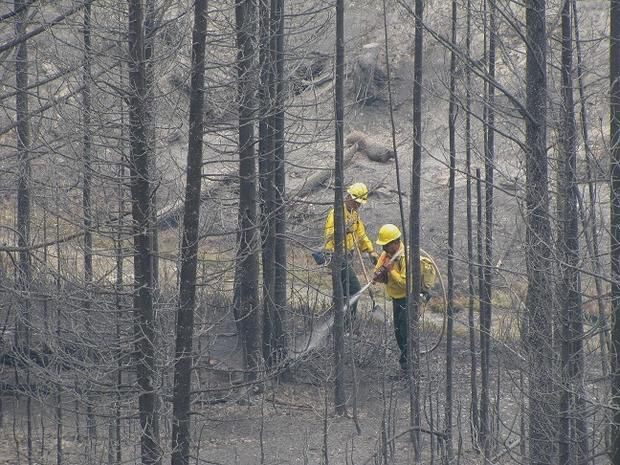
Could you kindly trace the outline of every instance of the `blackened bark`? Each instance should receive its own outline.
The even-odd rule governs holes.
[[[284,153],[283,70],[284,61],[283,50],[283,0],[260,0],[260,78],[259,99],[261,107],[261,119],[259,123],[259,158],[261,205],[263,280],[263,355],[268,368],[286,357],[285,337],[283,333],[282,314],[286,306],[287,298],[286,294],[287,270],[286,266],[285,201]]]
[[[155,386],[156,372],[154,337],[153,280],[151,226],[150,173],[149,146],[148,141],[146,95],[147,91],[143,25],[144,17],[143,6],[141,0],[129,0],[129,23],[128,36],[130,60],[129,65],[129,124],[130,158],[129,162],[134,236],[134,323],[136,343],[135,353],[137,368],[137,379],[140,390],[139,399],[139,412],[141,428],[141,456],[143,465],[158,464],[162,461],[158,435],[159,423],[157,393]]]
[[[86,295],[84,300],[85,324],[87,332],[91,332],[92,324],[91,317],[93,273],[92,234],[93,223],[91,202],[92,190],[92,147],[91,122],[91,67],[92,57],[91,34],[91,5],[87,4],[84,9],[83,16],[83,33],[84,49],[82,82],[83,154],[83,179],[82,194],[84,245],[84,284]],[[96,421],[94,417],[92,396],[88,393],[86,397],[87,425],[87,435],[89,443],[89,453],[88,460],[92,461],[96,453],[95,445],[96,433]],[[88,349],[88,356],[92,360],[94,356],[93,349]]]
[[[31,170],[30,157],[30,148],[31,140],[27,90],[28,86],[28,57],[27,40],[19,42],[16,54],[15,61],[16,95],[16,117],[18,166],[17,195],[17,216],[18,246],[20,247],[17,278],[19,294],[19,313],[17,321],[16,336],[17,340],[15,346],[18,351],[25,355],[30,350],[31,338],[31,312],[30,289],[31,285],[30,228],[31,217],[30,212],[31,204],[30,195]],[[15,33],[18,38],[26,33],[27,9],[23,8],[25,4],[24,0],[14,0],[14,11],[21,11],[15,15]],[[33,464],[32,443],[32,414],[31,410],[32,398],[28,395],[26,399],[27,431],[27,459],[29,465]],[[30,371],[27,366],[26,371],[26,382],[29,383]]]
[[[449,192],[448,217],[448,252],[447,275],[448,282],[447,297],[446,367],[445,412],[446,451],[448,463],[452,462],[454,456],[452,432],[453,422],[453,364],[454,296],[454,247],[455,225],[455,181],[456,159],[456,125],[457,109],[455,92],[456,88],[455,72],[456,68],[457,26],[457,0],[452,0],[451,37],[451,43],[453,47],[450,58],[450,80],[449,89],[450,95],[448,121],[449,133],[450,170],[448,188]]]
[[[413,96],[413,150],[411,180],[411,196],[409,226],[409,252],[406,263],[417,264],[420,260],[420,192],[422,156],[422,108],[423,64],[423,22],[424,0],[415,0],[414,69]],[[420,273],[412,273],[414,267],[410,265],[407,269],[407,279],[409,291],[407,319],[408,341],[408,368],[411,439],[414,450],[414,459],[417,464],[420,460],[421,455],[420,446],[420,434],[419,430],[421,425],[419,392],[420,370],[419,325],[419,297],[421,289],[421,278]]]
[[[613,410],[611,456],[612,464],[620,464],[620,365],[618,358],[620,351],[620,0],[611,0],[610,5],[610,134],[611,152],[610,175],[611,179],[610,200],[610,224],[611,232],[610,243],[611,265],[611,309],[613,317],[612,332],[612,402]]]
[[[119,162],[118,191],[118,217],[117,232],[115,240],[116,270],[116,275],[114,292],[115,298],[115,343],[117,348],[116,361],[116,369],[113,374],[113,382],[116,388],[115,398],[114,421],[111,430],[113,430],[113,437],[110,441],[110,449],[107,454],[112,458],[110,465],[120,465],[122,462],[121,409],[122,395],[122,375],[124,362],[121,344],[123,304],[123,294],[124,280],[123,276],[124,264],[124,258],[122,246],[122,237],[124,205],[124,186],[122,181],[125,176],[125,169],[122,163]],[[121,160],[124,160],[125,154],[121,154]],[[123,104],[121,99],[121,115]]]
[[[490,400],[490,381],[489,377],[492,303],[492,248],[493,226],[493,197],[495,137],[495,114],[494,110],[495,100],[495,89],[491,83],[495,78],[496,33],[495,28],[495,22],[496,6],[494,0],[488,0],[488,7],[489,19],[485,25],[488,38],[488,52],[486,58],[488,79],[485,83],[484,133],[485,137],[484,151],[485,155],[485,246],[483,266],[483,283],[480,296],[480,338],[481,388],[480,411],[480,440],[486,457],[488,457],[489,451],[490,416],[489,412]]]
[[[157,223],[157,190],[159,183],[154,181],[157,170],[156,141],[155,127],[156,125],[156,112],[154,91],[155,91],[154,79],[155,51],[155,33],[156,29],[155,16],[156,12],[155,7],[156,0],[146,0],[146,6],[144,26],[145,42],[144,49],[147,90],[146,105],[147,110],[146,115],[149,119],[145,123],[147,130],[147,143],[149,144],[150,160],[150,164],[149,169],[152,177],[150,198],[151,200],[151,246],[150,244],[152,259],[151,264],[152,268],[154,292],[156,294],[159,287],[159,239]]]
[[[238,245],[235,274],[235,311],[243,342],[248,379],[255,379],[261,356],[258,344],[258,279],[259,269],[258,254],[260,244],[257,223],[256,159],[254,146],[255,94],[255,81],[256,77],[254,64],[255,52],[254,45],[256,4],[254,0],[239,0],[235,7],[237,42],[237,54],[239,134],[239,222]]]
[[[562,345],[562,375],[563,385],[560,409],[562,420],[560,427],[560,462],[584,465],[588,462],[589,448],[585,409],[584,388],[583,317],[579,268],[580,264],[578,210],[578,184],[576,168],[576,154],[577,132],[574,109],[573,86],[573,63],[571,2],[567,2],[563,5],[561,26],[562,34],[562,61],[561,65],[562,87],[562,122],[561,131],[562,153],[562,171],[560,191],[562,202],[561,218],[562,224],[560,245],[562,249],[560,292],[563,334]],[[576,444],[573,452],[571,444]],[[571,424],[574,418],[574,427]]]
[[[63,461],[63,420],[62,397],[62,388],[61,383],[57,383],[55,395],[56,402],[55,411],[56,433],[56,465],[62,465]],[[57,264],[55,285],[58,296],[62,292],[61,255],[60,243],[56,243],[56,248]],[[56,317],[55,340],[59,347],[62,343],[62,329],[61,306],[57,305]],[[56,238],[60,237],[60,230],[59,219],[57,215],[55,225]],[[58,191],[56,191],[55,198],[56,204],[56,208],[59,208],[59,198]],[[57,363],[56,371],[56,375],[60,376],[62,367]]]
[[[29,104],[27,91],[28,83],[28,56],[27,41],[22,41],[18,47],[15,59],[16,85],[16,143],[18,155],[17,206],[17,222],[19,255],[18,276],[18,286],[20,293],[20,314],[18,320],[16,337],[17,337],[16,345],[19,349],[24,351],[28,350],[30,343],[30,304],[29,294],[31,275],[29,243],[30,243],[30,184],[31,178],[30,149],[30,139]],[[24,0],[14,0],[14,10],[20,12],[15,15],[15,32],[18,37],[26,32],[26,11]]]
[[[286,357],[285,339],[283,334],[282,315],[287,305],[287,248],[286,225],[286,201],[284,127],[285,119],[284,107],[285,89],[284,64],[284,0],[272,0],[271,10],[273,30],[273,61],[275,70],[274,83],[274,101],[275,105],[274,124],[274,150],[275,190],[274,194],[275,230],[275,288],[274,292],[275,310],[272,321],[273,332],[272,336],[276,351],[282,359]]]
[[[184,209],[179,300],[176,323],[176,338],[173,403],[172,455],[171,465],[188,465],[190,458],[190,447],[191,433],[190,424],[192,356],[198,244],[199,236],[201,179],[203,154],[204,111],[204,85],[207,18],[207,0],[196,0],[194,6],[194,23],[192,37],[192,58],[190,86],[189,133],[188,144],[186,186]]]
[[[529,430],[530,464],[535,465],[547,465],[552,463],[554,455],[555,400],[552,371],[552,329],[550,315],[554,311],[548,307],[553,300],[549,294],[551,290],[552,263],[551,234],[549,215],[548,174],[548,163],[546,149],[546,114],[547,92],[546,53],[546,11],[545,0],[527,0],[526,5],[526,37],[527,43],[526,66],[526,105],[528,112],[526,119],[526,216],[527,220],[526,251],[528,286],[526,301],[527,323],[526,341],[529,360],[530,377],[529,384]]]
[[[471,421],[473,444],[477,448],[477,437],[479,426],[478,393],[477,382],[476,333],[474,323],[475,279],[474,254],[472,201],[471,170],[471,154],[472,150],[471,133],[471,68],[467,65],[466,70],[465,124],[465,150],[467,178],[466,183],[466,211],[467,233],[468,279],[469,300],[468,305],[468,314],[470,357],[471,417]],[[469,59],[471,54],[471,1],[467,0],[466,41],[467,58]]]
[[[482,314],[484,305],[482,295],[484,295],[484,270],[482,264],[484,263],[483,232],[483,207],[481,171],[477,167],[476,172],[477,215],[477,232],[476,236],[477,268],[478,290],[479,302],[479,329],[480,347],[482,353],[483,339],[483,321]],[[477,449],[484,436],[483,429],[484,423],[482,419],[483,414],[486,414],[483,408],[483,402],[481,398],[480,405],[480,427],[477,438],[478,442],[475,446]],[[481,376],[483,385],[481,390],[485,390],[484,386],[485,379]],[[488,385],[486,390],[488,393]],[[481,366],[483,365],[481,359]]]
[[[344,312],[349,310],[344,310],[344,292],[340,276],[344,258],[344,195],[343,191],[344,173],[344,136],[343,132],[344,116],[344,53],[345,49],[344,36],[344,0],[336,0],[336,52],[335,85],[335,160],[334,183],[335,192],[334,201],[334,237],[335,251],[332,263],[332,274],[334,317],[334,330],[335,386],[335,413],[342,416],[345,412],[344,365]]]
[[[262,271],[263,279],[262,283],[263,337],[262,341],[263,357],[267,367],[272,367],[276,361],[277,342],[275,336],[276,330],[275,283],[275,214],[274,131],[274,119],[273,115],[274,107],[274,77],[272,57],[273,28],[271,18],[271,0],[259,0],[259,36],[260,40],[259,61],[260,74],[259,78],[258,99],[260,107],[258,154],[259,168],[259,194],[262,252]]]

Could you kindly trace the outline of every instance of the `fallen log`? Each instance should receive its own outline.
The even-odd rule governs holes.
[[[307,196],[333,176],[334,168],[327,168],[325,169],[321,169],[307,177],[306,180],[296,194],[299,196]],[[344,167],[346,167],[352,160],[355,155],[358,151],[358,144],[354,144],[345,150],[344,157]]]
[[[380,143],[375,141],[368,135],[360,131],[352,131],[345,139],[347,145],[357,144],[359,152],[363,153],[366,157],[372,161],[380,162],[384,163],[395,157],[394,151],[390,148]]]

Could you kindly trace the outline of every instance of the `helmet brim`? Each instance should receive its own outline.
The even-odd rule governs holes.
[[[376,243],[376,245],[382,246],[401,239],[401,238],[400,234],[399,236],[393,239],[387,240],[378,240],[374,243]]]

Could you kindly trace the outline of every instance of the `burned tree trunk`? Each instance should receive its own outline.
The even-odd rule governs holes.
[[[526,67],[526,201],[527,234],[526,239],[526,256],[528,283],[526,302],[527,315],[525,341],[529,358],[530,377],[529,382],[529,436],[530,464],[552,464],[554,453],[555,422],[554,417],[556,411],[552,367],[552,329],[549,305],[553,300],[550,295],[552,284],[552,243],[549,213],[548,174],[548,162],[546,149],[547,79],[546,66],[547,48],[545,0],[527,0],[526,5],[526,36],[527,44]]]
[[[17,339],[15,345],[16,350],[23,356],[30,352],[31,338],[31,308],[30,293],[32,276],[30,248],[31,202],[31,174],[30,151],[31,138],[28,91],[28,55],[27,40],[22,40],[17,47],[15,63],[16,97],[16,116],[18,167],[17,192],[17,224],[19,255],[17,275],[17,283],[19,294],[19,313],[17,318],[15,335]],[[15,34],[19,38],[26,33],[26,22],[28,11],[28,2],[24,0],[15,0],[14,4],[15,18]],[[31,409],[32,401],[31,396],[27,395],[26,401],[27,441],[27,457],[29,465],[33,464],[32,443],[32,413]],[[26,367],[26,385],[30,382],[30,370]]]
[[[334,314],[334,328],[335,384],[335,410],[337,415],[344,415],[346,408],[346,398],[344,384],[344,357],[345,353],[344,342],[344,291],[340,275],[344,259],[344,239],[345,235],[344,212],[344,162],[343,158],[344,144],[344,52],[345,48],[344,39],[344,0],[336,0],[336,65],[335,88],[335,174],[334,185],[335,189],[334,204],[334,237],[335,251],[332,263],[332,275]]]
[[[203,151],[204,115],[204,85],[207,14],[207,0],[196,0],[194,7],[194,24],[192,38],[192,59],[190,91],[189,134],[187,161],[187,172],[181,255],[181,270],[178,308],[177,313],[173,405],[172,452],[171,465],[188,465],[190,458],[190,448],[191,430],[190,425],[191,385],[194,315],[197,269],[197,259],[201,202],[200,198]]]
[[[275,311],[273,317],[273,340],[280,357],[284,358],[286,350],[282,324],[282,317],[287,305],[287,248],[286,225],[286,204],[284,128],[285,118],[284,107],[285,89],[284,64],[284,0],[272,0],[271,7],[272,25],[274,29],[272,37],[273,60],[275,72],[273,89],[274,99],[274,149],[275,191],[274,195],[275,229],[275,287],[274,291]]]
[[[477,447],[477,435],[479,428],[479,420],[477,374],[476,335],[474,324],[475,271],[474,262],[474,257],[472,197],[472,170],[471,162],[472,148],[471,125],[471,69],[467,65],[466,70],[465,125],[465,152],[467,177],[466,182],[466,212],[467,234],[468,280],[469,301],[468,306],[468,316],[470,352],[471,361],[470,368],[471,405],[473,446]],[[471,53],[471,1],[467,0],[467,6],[466,47],[468,60]]]
[[[243,343],[245,363],[249,379],[255,379],[261,356],[258,343],[259,318],[258,285],[259,265],[258,256],[260,243],[257,222],[256,158],[254,149],[255,91],[254,41],[256,7],[255,0],[243,0],[237,3],[235,8],[237,43],[238,109],[239,119],[239,212],[238,219],[239,223],[238,242],[235,270],[235,314]]]
[[[613,410],[611,456],[612,462],[616,464],[620,463],[620,364],[618,360],[620,352],[620,0],[611,0],[610,7],[610,107],[611,179],[610,199],[611,211],[610,225],[611,231],[610,243],[611,263],[611,309],[613,317],[612,336],[612,402]]]
[[[455,216],[455,182],[456,160],[456,122],[457,116],[455,71],[456,65],[456,51],[452,50],[450,60],[450,82],[449,87],[450,95],[448,121],[450,162],[449,181],[448,189],[449,193],[448,218],[448,266],[447,275],[448,280],[447,301],[446,363],[445,412],[445,424],[447,457],[448,463],[452,462],[454,454],[452,433],[453,421],[453,368],[454,362],[453,341],[454,321],[453,317],[454,295],[454,260]],[[457,44],[457,2],[453,0],[452,5],[451,32],[451,45],[456,48]]]
[[[561,69],[562,83],[562,122],[560,132],[560,139],[562,147],[562,171],[560,191],[561,205],[561,216],[560,243],[562,260],[560,267],[560,285],[561,319],[563,331],[561,356],[562,368],[562,388],[560,406],[562,414],[560,429],[560,461],[564,463],[574,463],[584,465],[588,462],[589,446],[586,418],[584,391],[583,314],[581,298],[578,208],[578,184],[576,168],[576,154],[577,132],[574,109],[573,86],[573,61],[571,3],[567,1],[563,6],[561,23],[562,37]]]
[[[128,36],[130,57],[129,66],[129,124],[130,158],[129,162],[134,236],[134,285],[135,353],[137,369],[137,379],[140,390],[139,399],[139,411],[141,430],[141,448],[142,464],[148,465],[161,463],[161,452],[158,434],[159,429],[158,394],[155,387],[157,375],[156,362],[153,299],[154,282],[152,260],[152,228],[150,172],[150,155],[148,139],[146,96],[147,88],[145,62],[144,37],[144,14],[142,2],[138,0],[129,0],[129,32]]]

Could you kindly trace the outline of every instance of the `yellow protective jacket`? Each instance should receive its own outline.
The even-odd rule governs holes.
[[[361,252],[374,252],[373,244],[366,234],[365,226],[359,216],[358,211],[349,211],[345,206],[345,228],[346,232],[345,249],[348,252],[354,251],[355,240]],[[332,208],[329,213],[325,225],[325,251],[334,252],[334,209]]]
[[[386,290],[389,297],[393,299],[400,299],[406,297],[406,258],[403,244],[401,243],[399,253],[401,254],[393,263],[392,269],[388,274],[386,286]],[[374,271],[377,272],[382,266],[390,261],[391,257],[384,251],[380,256]]]

